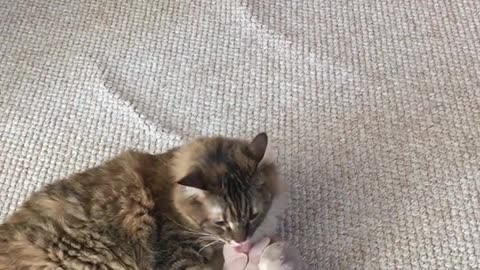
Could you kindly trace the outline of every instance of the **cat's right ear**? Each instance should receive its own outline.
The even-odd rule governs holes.
[[[262,160],[265,154],[267,147],[268,141],[268,137],[266,133],[262,132],[262,133],[258,134],[250,143],[248,147],[253,156],[253,159],[258,163]]]
[[[179,184],[188,187],[195,188],[201,190],[206,190],[202,174],[198,172],[194,172],[187,175],[177,182]]]

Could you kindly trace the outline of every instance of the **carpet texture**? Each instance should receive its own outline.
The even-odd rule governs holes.
[[[282,172],[292,188],[292,202],[280,232],[301,250],[307,269],[479,269],[480,260],[480,0],[398,0],[393,1],[299,0],[161,0],[111,1],[75,0],[52,1],[0,0],[0,219],[6,218],[32,191],[53,180],[95,165],[127,148],[160,152],[197,136],[218,134],[248,138],[265,129],[275,143]]]

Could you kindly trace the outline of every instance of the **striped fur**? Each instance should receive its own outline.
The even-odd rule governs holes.
[[[269,227],[273,226],[270,221],[271,206],[283,193],[274,163],[262,159],[264,142],[257,143],[219,137],[197,139],[186,145],[158,155],[128,151],[99,166],[55,182],[34,193],[23,205],[0,226],[0,269],[95,269],[182,270],[221,269],[223,262],[221,251],[223,244],[257,234],[267,220]],[[178,184],[186,179],[195,187]],[[226,222],[219,226],[218,221]]]

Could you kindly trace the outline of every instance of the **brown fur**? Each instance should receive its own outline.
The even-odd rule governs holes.
[[[101,166],[56,182],[33,194],[0,228],[0,269],[52,269],[57,266],[66,269],[149,269],[153,260],[152,247],[152,238],[155,227],[154,219],[150,213],[155,209],[151,193],[143,179],[156,164],[155,156],[133,152],[127,152]]]
[[[246,141],[222,138],[202,138],[184,146],[159,155],[128,151],[97,167],[56,182],[35,193],[11,216],[0,227],[0,270],[9,269],[154,269],[180,269],[220,269],[223,262],[219,251],[222,245],[230,239],[228,235],[212,229],[212,219],[227,217],[226,212],[221,212],[212,217],[211,210],[215,208],[222,190],[219,180],[230,174],[230,168],[223,162],[225,158],[240,170],[248,172],[249,178],[240,181],[253,181],[247,185],[254,187],[258,196],[263,196],[262,211],[267,211],[275,189],[276,170],[272,163],[267,163],[256,169],[260,161]],[[194,169],[201,171],[205,189],[200,190],[177,184]]]

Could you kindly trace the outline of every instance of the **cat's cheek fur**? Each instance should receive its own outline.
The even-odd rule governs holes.
[[[279,221],[282,217],[288,205],[289,199],[289,189],[285,182],[279,177],[275,183],[276,189],[278,193],[273,197],[271,206],[267,213],[267,214],[263,221],[258,227],[255,231],[250,240],[253,243],[255,243],[262,239],[266,237],[270,237],[276,234],[276,231]],[[275,163],[275,159],[276,153],[274,145],[271,143],[269,143],[266,150],[263,158],[260,162],[258,166],[263,166],[267,164],[271,164]]]
[[[278,225],[279,220],[281,219],[286,208],[288,204],[288,192],[283,192],[278,195],[272,200],[272,204],[265,218],[258,228],[255,231],[251,238],[252,243],[256,243],[261,239],[266,237],[270,237],[276,234],[276,230]]]

